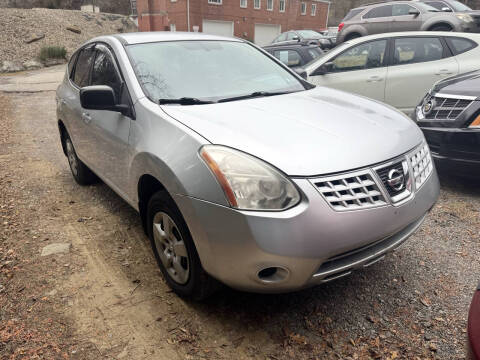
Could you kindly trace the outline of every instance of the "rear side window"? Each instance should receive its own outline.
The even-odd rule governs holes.
[[[418,38],[403,38],[395,39],[394,52],[394,64],[397,65],[417,63],[439,60],[443,58],[444,48],[439,38],[429,37],[424,37]]]
[[[361,9],[354,9],[350,10],[342,21],[343,22],[347,21],[354,17],[360,13],[365,9],[363,8],[359,8]]]
[[[83,49],[78,56],[78,60],[75,67],[75,71],[73,81],[77,86],[82,87],[88,86],[89,82],[89,78],[90,70],[92,63],[94,59],[95,52],[92,47],[88,49]]]
[[[457,55],[466,52],[476,47],[477,45],[476,43],[468,39],[462,38],[457,38],[451,37],[446,39],[450,47],[456,56]]]
[[[375,18],[388,17],[392,16],[392,5],[388,5],[384,6],[380,6],[373,9],[366,13],[363,17],[364,18]]]
[[[300,56],[297,51],[291,50],[276,50],[278,51],[274,51],[274,56],[287,66],[292,67],[301,65],[302,61],[301,57]]]

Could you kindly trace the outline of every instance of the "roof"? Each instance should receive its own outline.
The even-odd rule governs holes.
[[[417,37],[421,36],[425,37],[434,36],[459,37],[463,37],[471,39],[475,39],[476,41],[480,41],[480,33],[449,32],[431,31],[407,31],[403,32],[393,32],[383,33],[365,36],[356,38],[345,42],[339,45],[338,47],[346,43],[351,44],[361,43],[367,40],[400,37]]]
[[[125,33],[113,35],[115,37],[125,44],[134,44],[155,42],[168,41],[202,40],[227,41],[236,41],[240,42],[244,40],[236,38],[211,35],[195,32],[180,32],[160,31],[158,32],[147,32]]]

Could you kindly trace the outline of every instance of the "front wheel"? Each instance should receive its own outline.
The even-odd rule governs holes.
[[[218,282],[209,276],[202,268],[199,257],[187,226],[179,210],[174,202],[165,191],[160,191],[153,195],[148,204],[147,216],[148,232],[154,254],[160,269],[167,283],[178,295],[192,298],[196,300],[200,300],[204,299],[213,293],[218,287]]]
[[[440,25],[436,25],[431,28],[430,31],[444,31],[449,32],[453,30],[449,25],[441,24]]]
[[[97,178],[95,174],[79,159],[76,153],[72,141],[68,135],[65,140],[65,148],[68,161],[72,174],[76,182],[80,185],[88,185],[96,182]]]

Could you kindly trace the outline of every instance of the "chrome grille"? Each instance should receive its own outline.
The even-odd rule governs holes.
[[[360,209],[385,205],[386,201],[374,179],[369,171],[363,171],[363,172],[344,174],[311,181],[333,209],[337,211],[343,211]]]
[[[472,100],[438,97],[433,97],[428,100],[424,103],[432,102],[433,107],[430,112],[425,114],[425,118],[431,120],[454,120],[471,104]]]
[[[424,144],[415,151],[410,154],[409,158],[413,171],[413,176],[415,180],[416,189],[420,188],[432,172],[433,170],[433,165],[431,156],[429,148],[427,144]]]

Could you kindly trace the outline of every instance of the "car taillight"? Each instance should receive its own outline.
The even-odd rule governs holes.
[[[343,22],[339,24],[338,28],[338,32],[340,32],[344,26],[345,25]]]

